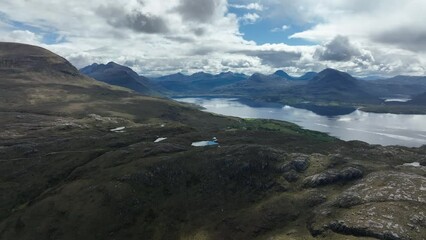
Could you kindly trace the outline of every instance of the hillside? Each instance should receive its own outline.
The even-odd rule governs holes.
[[[259,73],[255,73],[248,78],[228,86],[225,86],[215,89],[214,92],[231,96],[243,96],[249,98],[257,98],[268,95],[272,95],[276,94],[280,91],[287,89],[293,86],[304,84],[307,82],[305,81],[294,81],[289,75],[284,72],[280,72],[269,75]]]
[[[384,97],[384,98],[404,96],[413,97],[422,93],[426,91],[426,77],[422,76],[405,76],[399,75],[401,76],[396,76],[391,78],[383,79],[372,81],[364,82],[365,87],[370,90],[371,93],[380,97]]]
[[[385,147],[358,142],[344,142],[321,133],[308,131],[290,123],[268,120],[251,120],[219,116],[202,112],[194,108],[169,100],[141,95],[124,88],[108,85],[82,75],[66,60],[44,49],[32,46],[12,43],[0,43],[0,126],[3,130],[0,135],[0,239],[80,239],[84,240],[143,239],[347,239],[420,239],[426,235],[426,229],[422,219],[426,219],[425,193],[422,189],[425,185],[426,148]],[[193,147],[192,142],[210,140],[217,137],[219,146]],[[419,166],[403,165],[419,161]]]
[[[302,87],[303,97],[305,97],[313,99],[317,99],[321,101],[330,101],[353,102],[369,102],[378,100],[377,98],[370,94],[364,89],[359,81],[351,76],[349,74],[332,69],[326,69],[322,71],[315,77],[306,85]]]
[[[415,96],[412,100],[408,102],[408,104],[419,105],[426,105],[426,91],[425,93]]]
[[[80,69],[80,72],[99,81],[101,81],[113,85],[124,87],[132,90],[142,94],[151,95],[155,93],[148,79],[142,76],[140,76],[130,68],[117,64],[113,62],[109,62],[108,64],[97,64],[95,63],[89,66]]]

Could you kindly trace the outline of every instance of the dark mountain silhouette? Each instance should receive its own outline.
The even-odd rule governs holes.
[[[359,77],[356,79],[367,81],[376,81],[385,79],[387,78],[382,76],[376,75],[370,75],[368,76]]]
[[[400,75],[390,78],[388,78],[376,80],[375,79],[374,83],[379,84],[392,84],[407,85],[411,85],[426,86],[426,76],[413,76]]]
[[[297,80],[307,81],[311,80],[319,74],[316,72],[308,72],[303,75],[297,78]]]
[[[297,81],[289,80],[281,76],[274,74],[269,75],[265,75],[260,73],[255,73],[246,79],[238,82],[231,85],[221,87],[216,89],[215,92],[223,94],[238,96],[241,95],[256,97],[260,97],[265,95],[269,95],[285,89],[287,89],[293,86],[299,85],[305,83],[302,81]]]
[[[282,77],[283,78],[287,80],[291,80],[296,81],[296,80],[303,81],[308,81],[314,78],[318,73],[314,72],[308,72],[303,75],[299,77],[294,77],[281,70],[277,70],[273,75]]]
[[[347,73],[338,71],[334,69],[329,68],[322,71],[315,77],[306,85],[310,88],[327,89],[335,89],[347,91],[347,90],[359,87],[358,80],[353,77]]]
[[[413,97],[422,93],[426,91],[426,76],[408,76],[401,75],[390,78],[371,81],[362,81],[366,89],[372,94],[377,96],[381,98],[396,97],[404,96],[405,97]]]
[[[108,64],[93,64],[84,68],[80,69],[80,72],[97,80],[113,85],[124,87],[135,91],[139,93],[148,95],[155,94],[150,84],[149,79],[139,75],[131,69],[113,62],[109,62]]]
[[[226,72],[215,75],[203,72],[199,72],[188,76],[180,73],[175,74],[152,79],[152,81],[170,94],[206,94],[214,92],[214,89],[217,88],[233,84],[244,80],[248,78],[247,75],[230,72]]]
[[[279,76],[288,80],[294,80],[295,78],[291,76],[282,70],[277,70],[279,71],[276,71],[273,75]]]
[[[312,101],[336,101],[346,103],[378,102],[379,99],[366,91],[362,83],[347,73],[342,72],[337,70],[328,68],[319,73],[305,85],[295,87],[286,91],[286,93],[295,97],[303,98]]]
[[[188,76],[181,73],[177,73],[173,74],[159,77],[157,78],[153,78],[153,80],[158,81],[182,81],[188,78]]]

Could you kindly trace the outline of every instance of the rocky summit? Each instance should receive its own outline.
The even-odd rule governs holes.
[[[345,142],[322,133],[305,130],[291,123],[269,120],[256,120],[225,117],[199,111],[196,107],[157,97],[145,96],[121,87],[108,85],[83,75],[64,59],[42,48],[14,43],[0,43],[0,205],[0,239],[83,239],[211,239],[399,239],[403,240],[426,239],[426,146],[419,148],[371,145],[357,141]],[[190,146],[194,142],[214,140],[218,144],[202,147]]]

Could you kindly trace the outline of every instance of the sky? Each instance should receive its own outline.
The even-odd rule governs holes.
[[[0,41],[27,43],[44,47],[66,58],[78,68],[95,63],[106,63],[112,61],[131,67],[140,74],[147,76],[157,76],[180,72],[189,74],[201,71],[212,73],[229,71],[251,74],[256,72],[271,73],[279,69],[295,75],[300,75],[309,71],[319,71],[329,67],[361,76],[426,75],[426,0],[233,0],[128,0],[124,1],[108,0],[69,0],[65,1],[49,0],[0,0]]]

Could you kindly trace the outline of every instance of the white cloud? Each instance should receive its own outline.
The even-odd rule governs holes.
[[[291,28],[289,27],[291,26],[285,25],[283,25],[279,28],[275,28],[271,29],[271,32],[283,32]]]
[[[90,1],[76,0],[63,1],[49,0],[38,1],[18,0],[1,0],[0,7],[2,14],[0,18],[0,40],[22,42],[43,46],[65,57],[78,67],[95,62],[103,62],[114,61],[131,66],[141,74],[152,75],[166,74],[181,71],[195,72],[200,71],[218,72],[226,70],[252,72],[271,72],[278,68],[287,69],[295,73],[302,73],[306,71],[318,71],[325,67],[332,67],[355,73],[372,74],[426,74],[426,24],[426,2],[421,0],[376,0],[323,0],[266,0],[255,2],[244,0],[234,0],[232,5],[226,0],[170,0],[166,2],[155,0],[130,0],[123,2],[112,0],[94,0]],[[239,32],[242,24],[261,24],[268,21],[273,26],[283,26],[270,31],[281,31],[303,29],[291,36],[293,42],[303,39],[296,47],[284,43],[270,44],[260,44],[244,39],[244,33]],[[332,61],[334,50],[341,48],[344,41],[330,45],[331,41],[338,35],[345,36],[352,47],[347,52],[351,57],[341,57],[342,61]],[[62,37],[61,41],[51,44],[42,44],[46,33],[53,31],[53,35]],[[241,15],[231,14],[230,7],[252,11]],[[24,29],[14,26],[14,21],[24,23],[32,28]],[[317,54],[322,50],[327,54],[320,59]],[[307,40],[313,43],[308,45],[303,45]]]
[[[30,31],[26,30],[13,30],[9,32],[6,32],[0,35],[0,41],[9,42],[19,42],[29,44],[37,45],[41,44],[42,37]]]
[[[424,64],[426,57],[426,29],[425,20],[426,2],[421,0],[410,0],[406,1],[392,0],[379,0],[375,1],[365,0],[349,0],[345,1],[335,0],[326,0],[322,1],[308,0],[293,1],[287,0],[265,0],[264,4],[269,6],[270,12],[265,13],[276,21],[285,17],[286,21],[305,29],[292,35],[290,38],[307,40],[318,44],[325,45],[339,35],[345,36],[359,48],[370,53],[374,61],[367,63],[354,59],[344,63],[321,62],[317,65],[328,64],[349,71],[383,74],[389,75],[394,74],[426,74]]]
[[[262,11],[264,10],[264,6],[262,4],[256,3],[250,3],[248,4],[244,4],[246,5],[240,4],[233,4],[229,5],[230,7],[240,9],[254,10],[258,11]]]
[[[260,19],[260,16],[258,14],[254,13],[247,13],[243,15],[240,19],[244,24],[253,24]]]

